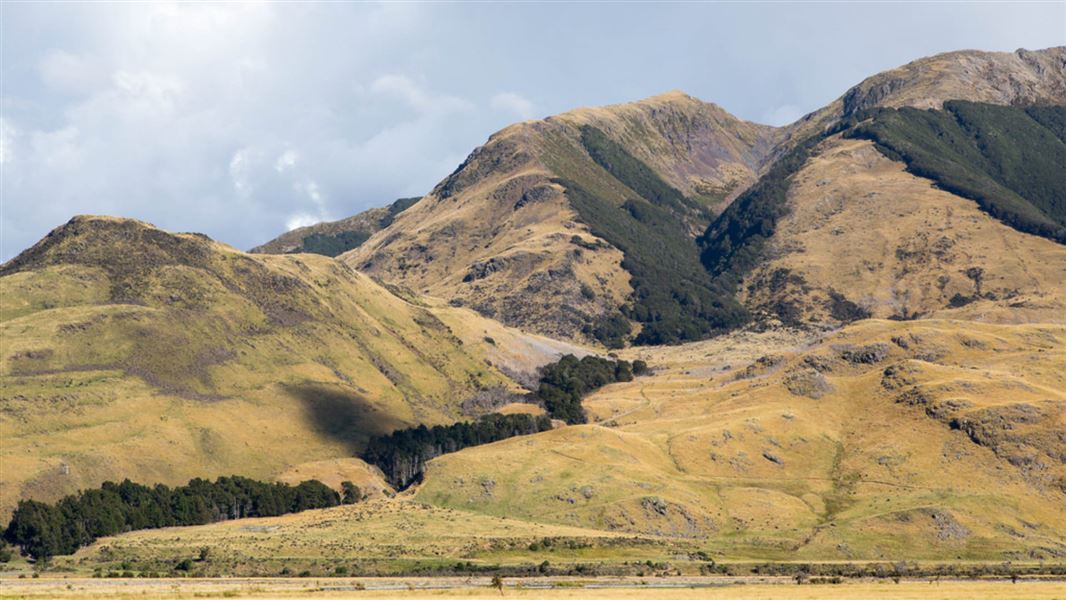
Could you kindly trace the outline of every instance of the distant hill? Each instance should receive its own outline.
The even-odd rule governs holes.
[[[402,198],[385,207],[373,208],[351,217],[336,221],[319,223],[291,230],[266,243],[251,249],[250,253],[267,254],[311,253],[329,256],[336,256],[360,246],[376,232],[389,226],[397,215],[416,203],[420,198]]]

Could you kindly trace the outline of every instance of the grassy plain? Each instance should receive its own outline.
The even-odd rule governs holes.
[[[0,599],[68,598],[162,599],[173,598],[255,598],[264,599],[357,597],[362,598],[401,598],[413,600],[464,598],[629,599],[661,598],[672,600],[704,599],[795,600],[828,600],[849,598],[907,600],[967,600],[975,598],[994,600],[1058,600],[1066,597],[1063,582],[953,581],[850,582],[838,585],[796,585],[786,581],[767,583],[755,580],[692,579],[660,581],[621,581],[557,579],[523,580],[505,579],[503,591],[493,588],[488,578],[444,579],[340,579],[169,580],[106,580],[80,579],[0,580]],[[678,587],[653,587],[657,585],[669,585]]]

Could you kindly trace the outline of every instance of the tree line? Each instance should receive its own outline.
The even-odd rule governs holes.
[[[527,435],[551,429],[551,418],[545,415],[535,416],[524,414],[504,415],[493,413],[474,421],[427,427],[421,424],[417,427],[399,430],[388,435],[372,438],[361,456],[363,460],[380,468],[390,483],[398,489],[403,489],[420,480],[426,462],[438,456],[458,451],[465,448],[499,441],[520,435]]]
[[[552,418],[563,420],[569,424],[587,423],[587,416],[581,403],[582,397],[610,383],[631,381],[635,375],[639,376],[647,372],[648,368],[644,361],[637,360],[632,362],[606,359],[590,355],[580,359],[568,354],[555,363],[542,367],[540,383],[534,395],[536,401],[541,404]]]
[[[99,489],[86,490],[64,497],[54,504],[31,500],[21,500],[2,536],[7,542],[20,547],[23,553],[38,559],[73,553],[80,547],[90,544],[98,538],[134,530],[189,525],[198,525],[230,519],[273,516],[338,505],[342,500],[337,493],[317,480],[305,481],[295,486],[281,483],[266,483],[238,476],[220,477],[214,482],[197,478],[185,485],[172,488],[161,484],[150,487],[125,480],[120,483],[104,482]]]
[[[361,456],[363,460],[380,468],[389,482],[398,489],[403,489],[420,480],[426,463],[433,458],[469,447],[500,441],[511,437],[538,433],[552,428],[552,419],[559,419],[571,424],[585,423],[588,419],[580,402],[585,395],[609,383],[632,380],[634,376],[647,372],[647,365],[642,361],[617,361],[591,356],[578,359],[572,355],[566,355],[556,362],[541,368],[539,388],[528,397],[530,402],[542,405],[548,414],[540,416],[524,414],[504,415],[493,413],[474,421],[428,427],[421,425],[371,439]]]

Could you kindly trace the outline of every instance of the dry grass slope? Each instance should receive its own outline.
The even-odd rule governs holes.
[[[939,316],[996,321],[1061,321],[1066,312],[1066,246],[1012,229],[981,211],[976,203],[935,188],[930,181],[907,173],[903,164],[886,159],[870,142],[833,137],[821,144],[804,168],[793,177],[789,195],[789,214],[780,220],[767,248],[764,262],[746,278],[741,291],[748,306],[766,313],[788,314],[799,320],[834,321],[847,316],[834,309],[834,294],[881,318],[913,318],[919,316]]]
[[[268,479],[304,462],[352,456],[368,436],[415,423],[443,423],[459,418],[461,401],[488,386],[512,384],[464,345],[429,309],[403,300],[335,260],[313,255],[252,256],[195,235],[167,233],[136,221],[80,216],[2,268],[3,295],[0,418],[3,433],[0,514],[7,514],[18,498],[50,499],[110,479],[130,478],[144,483],[182,483],[190,478],[234,473]]]
[[[997,559],[1059,558],[1066,556],[1066,523],[1060,509],[1066,495],[1062,432],[1066,413],[1066,330],[1060,325],[1011,326],[936,320],[915,322],[865,321],[815,341],[799,336],[783,341],[780,334],[736,336],[678,347],[640,350],[639,355],[660,368],[654,376],[607,387],[585,402],[598,424],[564,429],[467,450],[432,461],[417,498],[436,505],[559,524],[691,539],[718,557],[764,559]]]

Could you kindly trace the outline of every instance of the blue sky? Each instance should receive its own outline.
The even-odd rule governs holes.
[[[720,105],[741,118],[782,125],[831,101],[866,76],[929,54],[964,48],[1007,51],[1066,44],[1066,3],[952,3],[452,4],[273,3],[247,4],[92,3],[1,3],[0,169],[3,212],[1,257],[5,261],[77,213],[132,216],[175,231],[199,231],[245,250],[299,224],[338,218],[429,190],[492,132],[516,120],[542,117],[578,106],[624,102],[677,88]]]

